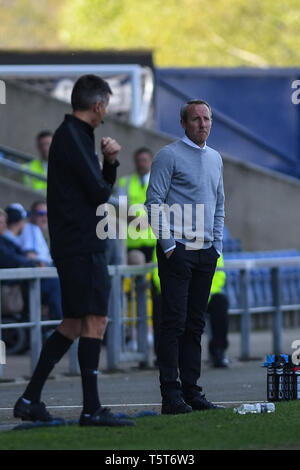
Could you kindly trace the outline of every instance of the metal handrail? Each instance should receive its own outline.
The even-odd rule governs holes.
[[[8,168],[18,173],[20,173],[24,175],[27,175],[33,178],[37,179],[41,181],[47,181],[47,177],[44,176],[38,173],[32,171],[26,168],[21,164],[12,161],[4,158],[0,159],[0,166],[2,166],[6,168]]]
[[[282,305],[280,297],[280,267],[300,267],[300,256],[295,257],[260,259],[224,260],[224,268],[216,268],[220,270],[240,270],[242,302],[241,317],[241,358],[246,359],[250,357],[250,351],[251,313],[257,309],[249,307],[248,293],[249,273],[252,269],[263,268],[270,268],[272,277],[273,306],[269,307],[261,307],[260,310],[266,310],[273,313],[273,348],[275,353],[282,353],[282,340],[283,312],[288,307]],[[38,359],[41,347],[41,326],[60,324],[60,320],[41,321],[41,312],[40,283],[41,279],[57,277],[57,271],[55,267],[19,268],[0,269],[0,287],[3,280],[30,280],[29,301],[30,318],[28,323],[1,324],[1,296],[0,300],[0,341],[1,339],[1,330],[7,328],[30,328],[31,356],[31,365],[33,370]],[[145,265],[135,266],[120,265],[107,267],[112,280],[112,287],[110,295],[110,321],[111,327],[108,331],[107,351],[109,368],[114,368],[122,358],[122,354],[120,350],[121,338],[120,328],[121,322],[120,314],[121,310],[121,276],[135,276],[140,279],[156,267],[156,263],[150,263]],[[140,284],[140,288],[137,292],[137,301],[139,308],[139,350],[137,354],[131,354],[130,357],[135,360],[148,359],[147,338],[147,323],[146,298],[143,292],[143,284]],[[74,372],[77,368],[74,359],[74,351],[69,354],[73,359],[70,363],[70,370]],[[300,307],[292,304],[289,308]],[[0,364],[0,378],[2,370]]]
[[[120,348],[120,308],[121,286],[120,280],[122,275],[136,276],[137,280],[141,279],[157,265],[150,263],[142,266],[108,266],[108,272],[112,279],[112,288],[110,294],[110,317],[109,319],[110,327],[107,332],[107,363],[109,369],[116,368],[119,362],[127,359],[142,361],[145,363],[149,363],[149,354],[147,342],[147,322],[146,299],[143,290],[143,285],[137,291],[137,301],[139,305],[138,327],[139,349],[137,353],[121,353]],[[48,278],[55,278],[58,276],[56,267],[37,267],[35,268],[8,268],[0,269],[0,290],[2,281],[17,280],[25,280],[29,281],[29,322],[23,322],[2,324],[1,319],[1,295],[0,298],[0,343],[2,329],[23,328],[29,328],[30,332],[31,370],[33,371],[38,360],[42,344],[41,329],[42,326],[55,326],[61,323],[61,320],[41,320],[41,311],[40,280]],[[79,342],[75,341],[70,350],[69,357],[69,373],[74,374],[79,373],[79,369],[76,350]],[[2,375],[2,366],[0,363],[0,378]]]
[[[30,155],[28,155],[22,152],[3,145],[0,145],[0,153],[22,160],[25,162],[28,162],[35,158],[34,157]]]

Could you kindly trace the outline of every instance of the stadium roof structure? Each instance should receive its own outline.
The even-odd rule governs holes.
[[[18,79],[38,89],[50,93],[60,83],[61,87],[56,96],[62,99],[70,93],[70,89],[75,79],[82,74],[95,73],[112,79],[119,77],[118,89],[123,88],[123,93],[117,92],[115,99],[119,100],[115,105],[116,113],[128,110],[130,124],[138,126],[142,125],[146,121],[153,93],[153,66],[152,53],[148,51],[93,51],[72,50],[68,51],[39,51],[35,52],[19,51],[0,51],[0,78]],[[62,83],[63,79],[69,79],[69,82]],[[69,89],[66,95],[66,88]]]

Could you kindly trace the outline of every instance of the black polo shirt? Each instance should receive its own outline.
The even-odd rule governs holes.
[[[104,162],[102,171],[95,153],[94,129],[87,123],[71,115],[66,115],[64,120],[54,134],[49,154],[47,192],[48,217],[50,240],[50,251],[54,260],[75,255],[97,252],[101,252],[105,250],[106,241],[98,238],[96,234],[96,227],[100,219],[96,214],[96,208],[109,200],[116,177],[116,169],[119,163],[111,164]]]

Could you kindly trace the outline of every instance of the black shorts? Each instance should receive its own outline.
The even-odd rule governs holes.
[[[73,257],[55,260],[61,287],[63,316],[65,318],[81,318],[87,315],[93,315],[106,316],[108,312],[108,303],[111,283],[106,260],[105,253],[100,252],[73,256]]]

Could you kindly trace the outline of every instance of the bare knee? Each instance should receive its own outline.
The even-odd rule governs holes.
[[[81,336],[94,338],[98,338],[103,339],[106,328],[108,322],[107,317],[103,316],[93,315],[87,315],[82,321],[82,325]]]
[[[81,335],[82,325],[82,320],[80,319],[73,319],[69,318],[71,319],[64,319],[61,324],[57,327],[57,330],[63,335],[69,339],[74,341],[75,340]]]

